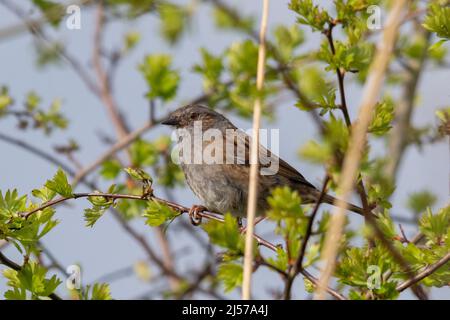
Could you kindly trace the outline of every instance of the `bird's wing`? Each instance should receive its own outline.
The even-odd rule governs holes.
[[[273,174],[278,174],[286,178],[294,183],[299,183],[315,189],[315,187],[301,174],[294,168],[285,161],[277,156],[260,144],[259,147],[259,154],[260,166],[263,168],[269,168],[274,162],[278,161],[278,166],[277,171]],[[250,151],[251,137],[239,129],[236,132],[236,143],[231,139],[227,139],[227,151],[231,149],[228,148],[234,148],[234,152],[230,153],[226,152],[227,156],[231,156],[228,160],[235,161],[231,163],[250,166]]]

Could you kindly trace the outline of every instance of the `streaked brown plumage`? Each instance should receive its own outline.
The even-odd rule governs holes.
[[[184,129],[193,135],[195,121],[201,121],[203,133],[209,129],[218,129],[225,138],[227,129],[236,130],[236,137],[233,141],[226,140],[223,144],[225,151],[237,148],[238,143],[242,143],[245,147],[245,154],[222,152],[224,164],[208,164],[203,161],[199,164],[189,164],[181,162],[181,166],[183,170],[188,184],[192,190],[200,199],[208,210],[224,214],[228,212],[241,217],[245,216],[246,210],[250,168],[249,161],[250,137],[238,129],[224,116],[204,106],[198,105],[189,105],[178,109],[170,114],[163,124],[170,125],[178,129]],[[268,168],[270,164],[266,161],[268,156],[272,161],[279,160],[279,170],[272,175],[260,175],[258,182],[258,201],[257,214],[262,215],[268,208],[267,198],[270,194],[272,189],[278,186],[288,186],[293,190],[298,190],[304,204],[317,202],[320,193],[304,176],[282,159],[277,157],[269,151],[260,145],[260,162],[262,168]],[[348,203],[348,209],[359,214],[363,214],[362,208]],[[333,205],[335,198],[326,194],[322,201]],[[206,140],[203,144],[203,148],[207,147],[212,141]],[[232,163],[227,164],[227,160]]]

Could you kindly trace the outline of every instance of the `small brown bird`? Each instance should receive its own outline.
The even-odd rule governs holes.
[[[207,210],[223,214],[229,212],[239,217],[245,217],[246,213],[250,166],[249,158],[251,137],[235,127],[227,118],[207,107],[199,105],[189,105],[173,111],[162,124],[173,126],[178,129],[178,142],[181,147],[180,158],[180,164],[188,184],[193,192],[200,198],[204,206],[194,206],[193,211]],[[272,164],[278,162],[277,170],[265,175],[260,173],[258,184],[257,215],[263,215],[268,208],[267,198],[275,187],[289,186],[293,190],[298,190],[304,204],[317,202],[320,192],[317,188],[305,179],[303,175],[287,163],[260,145],[259,148],[260,168],[270,170]],[[348,209],[363,216],[363,209],[352,204],[348,204]],[[336,199],[330,195],[326,194],[321,201],[333,205]],[[192,139],[199,130],[202,135],[201,140]],[[218,142],[214,139],[224,139]],[[199,153],[203,153],[201,158]]]

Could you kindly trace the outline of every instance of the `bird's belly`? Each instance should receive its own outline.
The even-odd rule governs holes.
[[[195,194],[199,197],[208,210],[224,214],[228,212],[238,216],[245,215],[246,198],[244,199],[242,191],[231,184],[225,173],[220,169],[223,167],[215,168],[217,165],[198,165],[194,164],[188,165],[183,165],[183,169],[187,183]]]

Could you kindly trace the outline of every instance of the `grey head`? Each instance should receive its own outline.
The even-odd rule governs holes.
[[[196,121],[201,121],[203,129],[214,128],[222,128],[220,127],[234,128],[234,127],[229,120],[219,113],[205,106],[196,104],[194,105],[188,105],[180,108],[170,113],[167,119],[161,122],[162,124],[167,125],[173,126],[177,128],[188,128],[193,127]]]

